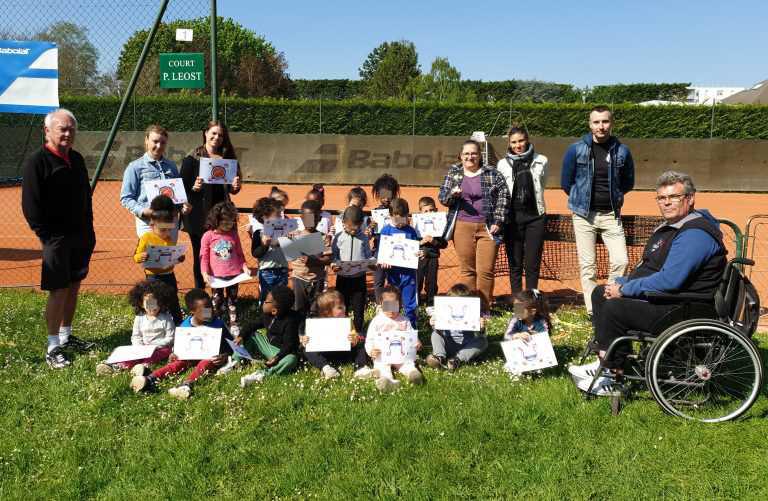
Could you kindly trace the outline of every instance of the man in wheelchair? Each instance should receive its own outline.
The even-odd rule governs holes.
[[[611,354],[606,353],[613,341],[631,331],[645,332],[657,335],[672,323],[691,318],[716,318],[711,299],[718,287],[727,264],[726,251],[718,221],[705,209],[695,209],[695,187],[690,175],[668,170],[658,178],[656,185],[656,200],[665,222],[657,228],[647,242],[640,263],[628,277],[621,277],[614,283],[597,287],[592,293],[594,338],[589,348],[598,353],[598,360],[591,364],[569,367],[569,371],[580,390],[598,395],[611,394],[613,383],[622,376],[626,361],[632,350],[630,341],[617,345]],[[694,308],[689,301],[674,300],[669,294],[700,298]],[[596,371],[603,374],[595,380]]]

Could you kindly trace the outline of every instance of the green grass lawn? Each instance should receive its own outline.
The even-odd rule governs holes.
[[[134,395],[128,387],[129,374],[97,378],[94,368],[115,346],[129,343],[132,314],[123,297],[83,295],[74,327],[77,335],[100,342],[92,354],[79,356],[68,370],[52,371],[44,362],[43,294],[0,290],[0,463],[0,499],[105,498],[109,499],[298,498],[416,498],[626,499],[667,497],[697,499],[724,498],[768,499],[768,462],[766,458],[768,399],[761,398],[742,421],[715,425],[698,424],[665,415],[647,394],[628,402],[621,415],[613,418],[606,399],[584,401],[561,368],[549,370],[540,376],[513,381],[503,372],[500,348],[494,343],[485,361],[452,374],[425,369],[426,386],[404,388],[390,395],[379,395],[370,381],[351,381],[351,367],[346,367],[342,381],[324,382],[310,369],[243,390],[237,385],[242,372],[201,380],[191,401],[175,401],[165,394]],[[561,309],[556,316],[554,338],[561,365],[574,359],[591,332],[581,309]],[[509,314],[492,321],[488,337],[499,340]],[[764,350],[768,347],[768,335],[758,335]],[[429,343],[428,331],[422,329],[422,340]],[[163,391],[177,380],[162,383]]]

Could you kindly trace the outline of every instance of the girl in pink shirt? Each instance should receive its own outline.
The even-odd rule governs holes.
[[[202,275],[206,283],[210,285],[213,278],[228,280],[244,273],[250,275],[250,271],[247,265],[237,230],[237,210],[232,202],[226,201],[217,204],[209,211],[207,223],[208,231],[202,236],[200,254]],[[213,294],[213,308],[223,317],[225,306],[229,308],[230,331],[236,336],[238,333],[236,304],[239,285],[235,284],[224,288],[212,288]]]

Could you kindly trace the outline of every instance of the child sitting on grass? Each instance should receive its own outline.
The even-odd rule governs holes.
[[[365,378],[371,375],[371,369],[367,367],[368,359],[364,346],[365,338],[359,335],[353,326],[349,336],[351,351],[329,352],[304,352],[305,359],[313,366],[320,370],[325,379],[331,379],[339,377],[338,365],[342,363],[354,362],[356,371],[353,375],[357,378]],[[343,296],[336,290],[330,289],[319,296],[316,301],[317,314],[319,318],[347,318],[347,313]],[[309,336],[300,336],[301,346],[306,347],[309,341]]]
[[[128,295],[130,304],[133,308],[136,315],[134,320],[131,338],[131,344],[135,346],[145,346],[152,345],[157,346],[151,357],[141,360],[129,361],[112,364],[101,362],[96,367],[96,374],[101,375],[106,375],[125,370],[130,370],[131,374],[142,376],[146,374],[150,365],[164,361],[171,355],[175,329],[175,323],[169,311],[174,300],[178,301],[173,289],[163,282],[146,280],[138,283],[130,290]]]
[[[514,315],[510,320],[504,336],[504,340],[509,340],[520,339],[527,340],[531,334],[538,333],[548,333],[551,329],[551,322],[549,311],[548,304],[543,294],[539,291],[535,289],[528,289],[515,294],[513,306],[514,310]]]
[[[214,205],[209,212],[207,223],[208,231],[202,236],[200,253],[201,267],[201,272],[206,283],[210,284],[213,278],[229,280],[243,273],[250,274],[243,251],[237,228],[237,210],[232,202],[226,201]],[[240,331],[237,322],[237,313],[238,283],[224,288],[212,288],[213,294],[212,303],[218,317],[222,317],[228,312],[230,329],[235,336]]]
[[[478,358],[488,348],[488,342],[484,332],[433,330],[431,337],[432,353],[426,357],[426,362],[431,368],[438,369],[445,367],[450,371],[455,371],[462,364],[468,363]],[[454,297],[479,297],[464,284],[455,284],[446,295]],[[481,317],[481,328],[485,327],[485,318]],[[430,324],[434,327],[434,318],[430,318]]]
[[[312,306],[319,295],[325,287],[326,279],[326,267],[331,261],[331,252],[330,245],[327,245],[324,251],[320,254],[309,256],[304,255],[291,262],[292,268],[292,283],[295,296],[295,302],[294,309],[305,316],[309,315]],[[301,216],[304,229],[294,233],[297,237],[319,232],[317,226],[320,221],[320,206],[318,202],[309,200],[303,203],[301,207]]]
[[[243,388],[252,384],[262,382],[265,377],[273,375],[281,375],[293,373],[298,363],[299,328],[305,318],[292,309],[295,300],[293,291],[289,287],[282,285],[277,285],[270,291],[262,305],[262,317],[260,321],[250,327],[242,336],[235,339],[235,343],[240,344],[252,354],[260,353],[266,360],[266,370],[260,370],[242,377],[240,383]],[[255,331],[262,328],[266,329],[266,334]],[[237,361],[240,356],[234,355],[232,360]]]
[[[192,385],[204,374],[215,371],[227,361],[227,355],[231,350],[225,339],[232,339],[223,321],[213,317],[212,301],[210,296],[202,289],[192,289],[185,296],[185,305],[192,315],[181,323],[180,327],[197,327],[204,326],[218,329],[222,329],[221,344],[219,350],[219,354],[212,358],[198,361],[192,360],[179,360],[175,354],[171,354],[168,364],[154,371],[149,376],[137,375],[131,381],[130,386],[134,392],[144,392],[157,391],[157,382],[166,377],[177,374],[191,367],[195,367],[193,371],[186,377],[181,385],[171,388],[168,392],[171,397],[183,400],[188,399],[192,393]]]
[[[382,354],[380,346],[388,333],[394,331],[407,331],[411,330],[410,320],[400,314],[400,291],[394,286],[388,285],[382,288],[379,305],[377,313],[369,324],[366,337],[365,346],[366,351],[374,363],[373,375],[376,380],[376,388],[383,392],[390,392],[400,387],[400,382],[394,378],[392,370],[396,370],[402,374],[413,384],[420,384],[424,382],[423,376],[416,366],[414,361],[408,360],[401,364],[392,365],[383,363],[381,359]],[[421,350],[421,343],[417,341],[416,351]]]
[[[164,195],[159,195],[150,202],[151,215],[150,220],[151,230],[141,235],[134,253],[134,261],[140,264],[146,262],[148,258],[147,247],[175,246],[177,242],[179,219],[179,211],[172,199]],[[166,268],[156,268],[148,267],[143,269],[147,280],[163,282],[173,289],[172,303],[168,307],[176,325],[183,319],[178,299],[178,288],[173,265]],[[181,256],[178,262],[183,262],[185,256]]]

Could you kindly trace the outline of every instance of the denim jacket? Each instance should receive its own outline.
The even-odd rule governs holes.
[[[492,167],[482,166],[480,176],[484,210],[486,217],[486,226],[490,231],[490,226],[495,224],[502,227],[507,217],[507,210],[510,200],[508,189],[504,176]],[[464,176],[463,165],[455,164],[450,167],[441,187],[438,196],[441,203],[449,208],[448,217],[448,226],[444,235],[445,240],[451,240],[458,214],[460,205],[452,194],[452,190],[456,187],[460,187]],[[501,234],[495,234],[494,239],[498,244],[501,240]]]
[[[592,136],[590,132],[583,136],[581,140],[571,145],[564,156],[561,174],[561,187],[568,195],[568,207],[573,213],[585,217],[589,216],[591,195],[593,187],[594,163],[592,156]],[[625,194],[633,189],[634,183],[634,163],[629,149],[612,135],[609,140],[610,165],[609,170],[609,180],[611,204],[614,211],[615,217],[619,217]]]
[[[171,179],[180,177],[179,172],[174,162],[166,158],[156,161],[146,152],[143,156],[129,163],[124,172],[120,198],[121,205],[127,209],[136,216],[136,224],[137,234],[143,233],[148,227],[148,222],[141,218],[142,211],[149,206],[150,202],[147,197],[143,182],[158,179]]]

